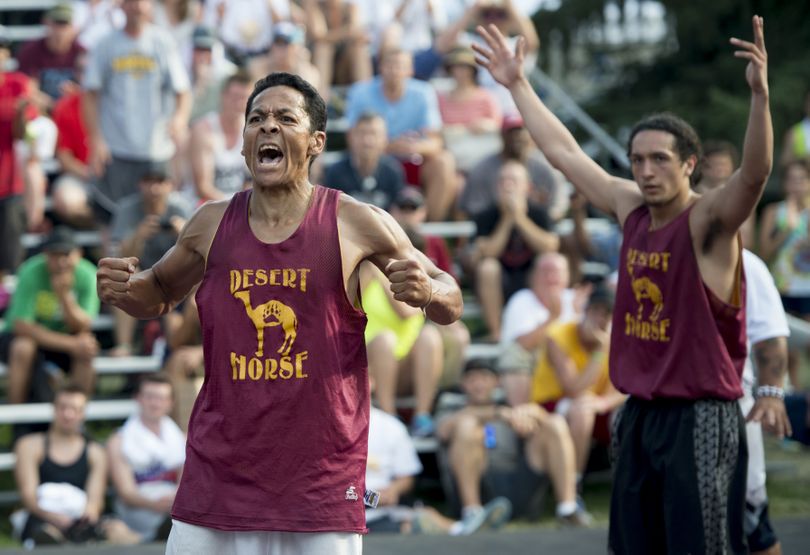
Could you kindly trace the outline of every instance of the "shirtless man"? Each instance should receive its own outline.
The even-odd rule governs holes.
[[[365,314],[358,308],[358,266],[367,259],[386,274],[395,299],[423,309],[431,320],[444,325],[458,319],[463,307],[457,283],[416,250],[389,214],[335,191],[309,183],[309,164],[325,147],[326,107],[313,86],[291,74],[275,73],[258,82],[247,103],[243,153],[254,182],[254,190],[237,193],[232,200],[207,203],[198,210],[181,233],[175,247],[150,269],[135,274],[136,259],[102,259],[98,276],[100,298],[142,319],[164,314],[201,281],[196,297],[203,335],[206,379],[191,416],[185,467],[172,512],[174,523],[166,553],[221,553],[235,544],[237,552],[255,552],[259,545],[273,545],[269,553],[360,553],[365,523],[363,500],[370,402],[364,339]]]
[[[736,57],[747,60],[746,78],[752,94],[742,164],[725,185],[701,196],[689,188],[700,154],[699,138],[686,122],[668,113],[642,119],[631,132],[628,150],[634,181],[613,177],[586,155],[566,128],[536,96],[522,70],[526,42],[521,38],[513,51],[495,27],[478,28],[487,46],[474,46],[480,61],[511,93],[534,140],[553,166],[558,167],[591,204],[616,218],[624,230],[610,351],[610,376],[616,388],[630,396],[613,432],[618,457],[611,509],[609,551],[619,553],[690,552],[694,553],[747,552],[743,527],[746,451],[742,414],[736,401],[742,395],[741,376],[746,356],[744,286],[738,230],[758,202],[772,167],[773,137],[768,98],[767,64],[762,17],[753,17],[754,43],[732,38]],[[781,436],[789,428],[779,385],[762,390],[749,416]]]

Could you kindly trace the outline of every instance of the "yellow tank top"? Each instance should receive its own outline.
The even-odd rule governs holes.
[[[383,285],[376,279],[371,281],[362,292],[362,304],[367,316],[367,323],[365,333],[365,340],[367,344],[384,331],[392,331],[396,337],[396,342],[394,353],[396,359],[401,360],[409,353],[420,333],[425,323],[425,319],[421,313],[417,313],[404,319],[400,317],[391,305]]]
[[[582,373],[589,362],[590,355],[580,342],[577,332],[577,322],[557,323],[549,327],[547,337],[553,340],[556,344],[573,362],[578,373]],[[548,359],[547,351],[545,349],[536,366],[533,378],[532,391],[532,400],[537,403],[542,403],[559,400],[564,396],[563,391],[552,366]],[[604,393],[609,382],[608,359],[606,352],[598,378],[588,390],[596,394]]]

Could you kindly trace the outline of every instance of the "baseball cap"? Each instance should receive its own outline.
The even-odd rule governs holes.
[[[449,51],[445,56],[443,60],[444,67],[448,67],[456,65],[465,65],[470,66],[476,69],[478,67],[475,60],[475,53],[471,48],[463,46],[458,46]]]
[[[282,21],[275,25],[273,32],[273,41],[282,41],[288,44],[304,44],[304,33],[302,29],[293,23],[286,21]]]
[[[71,23],[73,16],[73,9],[71,5],[67,3],[58,3],[46,12],[45,16],[48,21],[63,23]]]
[[[402,188],[395,198],[394,203],[398,208],[409,209],[416,209],[421,208],[424,204],[424,197],[418,189],[410,186],[407,186]]]
[[[195,49],[206,50],[212,50],[218,40],[213,30],[208,27],[202,26],[196,26],[192,35],[192,44]]]
[[[508,114],[503,117],[502,123],[502,131],[506,132],[511,130],[525,127],[524,121],[520,115],[514,114]]]
[[[473,371],[487,371],[497,376],[497,371],[493,362],[487,359],[481,358],[473,358],[468,361],[465,365],[463,369],[463,375]]]
[[[170,179],[171,175],[169,169],[168,163],[164,161],[151,161],[146,169],[141,176],[140,181],[163,181]]]
[[[45,240],[43,244],[43,250],[47,252],[67,253],[79,247],[73,232],[70,228],[63,226],[56,226],[51,232]]]

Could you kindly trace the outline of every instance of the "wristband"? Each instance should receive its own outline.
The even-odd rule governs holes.
[[[776,398],[782,400],[784,399],[784,389],[780,387],[771,385],[763,385],[756,388],[756,398],[767,397]]]

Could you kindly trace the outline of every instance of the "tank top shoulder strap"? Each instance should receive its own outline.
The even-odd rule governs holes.
[[[635,230],[642,221],[644,217],[648,215],[648,209],[646,205],[642,204],[630,212],[625,220],[623,228],[627,232]]]

